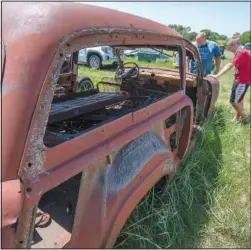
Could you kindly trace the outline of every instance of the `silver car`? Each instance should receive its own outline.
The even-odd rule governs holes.
[[[107,65],[117,65],[118,61],[118,59],[113,48],[109,46],[100,46],[98,47],[93,47],[81,49],[79,52],[78,59],[78,64],[87,65],[91,68],[93,68],[100,69],[102,66]],[[123,60],[123,54],[121,54],[121,60]]]

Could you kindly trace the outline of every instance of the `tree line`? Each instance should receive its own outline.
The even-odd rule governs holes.
[[[186,39],[192,41],[194,41],[197,35],[197,33],[193,31],[192,31],[190,27],[186,27],[182,25],[172,24],[171,24],[167,26],[175,30],[179,33]],[[204,29],[199,32],[205,32],[207,36],[208,40],[214,41],[216,42],[223,41],[223,43],[226,42],[227,38],[228,38],[226,35],[222,34],[220,34],[209,29]],[[238,37],[240,37],[241,44],[250,43],[251,37],[250,31],[246,31],[241,34],[242,33],[236,32],[233,35],[233,36]]]

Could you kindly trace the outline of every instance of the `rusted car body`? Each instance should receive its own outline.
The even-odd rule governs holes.
[[[165,26],[143,18],[103,8],[74,3],[5,3],[3,5],[3,17],[2,30],[3,34],[2,61],[2,214],[2,248],[27,248],[34,247],[57,248],[108,248],[113,246],[128,217],[138,203],[157,182],[165,175],[173,175],[190,147],[194,123],[201,125],[206,118],[212,114],[218,94],[219,83],[213,78],[203,78],[199,56],[195,47],[176,32]],[[72,66],[70,74],[59,74],[67,53],[74,53],[83,47],[108,45],[118,48],[122,47],[151,46],[158,48],[175,48],[180,54],[180,67],[178,71],[147,67],[139,69],[137,78],[111,82],[101,81],[100,85],[119,88],[118,92],[108,93],[96,90],[89,91],[88,95],[75,92],[77,74]],[[83,115],[89,122],[99,118],[102,122],[98,124],[88,123],[81,133],[74,133],[71,138],[60,137],[55,125],[63,121],[77,122],[74,117]],[[198,75],[187,74],[185,64],[187,54],[194,56],[198,64]],[[67,82],[70,87],[69,93],[60,97],[54,92],[59,81]],[[154,86],[170,83],[168,92],[145,88],[145,82],[150,79]],[[123,108],[124,113],[118,116],[114,115],[116,107]],[[170,138],[175,133],[176,146],[172,146]],[[155,94],[155,101],[149,98]],[[103,112],[95,112],[102,107]],[[112,118],[107,116],[112,113]]]

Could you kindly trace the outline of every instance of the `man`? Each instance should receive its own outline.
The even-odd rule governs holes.
[[[218,78],[230,70],[234,65],[235,69],[234,80],[231,93],[230,102],[236,111],[234,119],[236,121],[250,122],[250,116],[246,116],[243,103],[243,99],[251,83],[250,62],[250,55],[247,49],[243,48],[245,47],[240,44],[239,38],[230,38],[227,44],[229,50],[234,53],[233,59],[217,74],[212,76]]]
[[[198,49],[202,64],[202,67],[204,76],[211,74],[213,65],[213,56],[215,60],[215,69],[214,74],[216,74],[219,72],[221,61],[221,53],[219,47],[215,42],[207,40],[206,35],[203,31],[196,36],[196,43],[195,43]],[[197,68],[195,60],[191,60],[190,71],[192,73],[197,73]]]

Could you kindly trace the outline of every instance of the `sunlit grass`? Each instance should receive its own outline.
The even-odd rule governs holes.
[[[102,68],[99,70],[95,69],[91,69],[85,66],[79,66],[79,75],[82,76],[89,76],[94,84],[95,85],[100,81],[101,77],[110,77],[114,78],[115,74],[116,68],[112,66],[106,66]],[[125,63],[128,62],[133,62],[138,64],[138,66],[145,66],[149,67],[153,66],[158,67],[165,67],[171,69],[173,69],[174,68],[172,64],[172,58],[171,58],[166,62],[162,61],[158,62],[154,62],[138,61],[134,58],[129,58],[126,57],[124,61]]]

